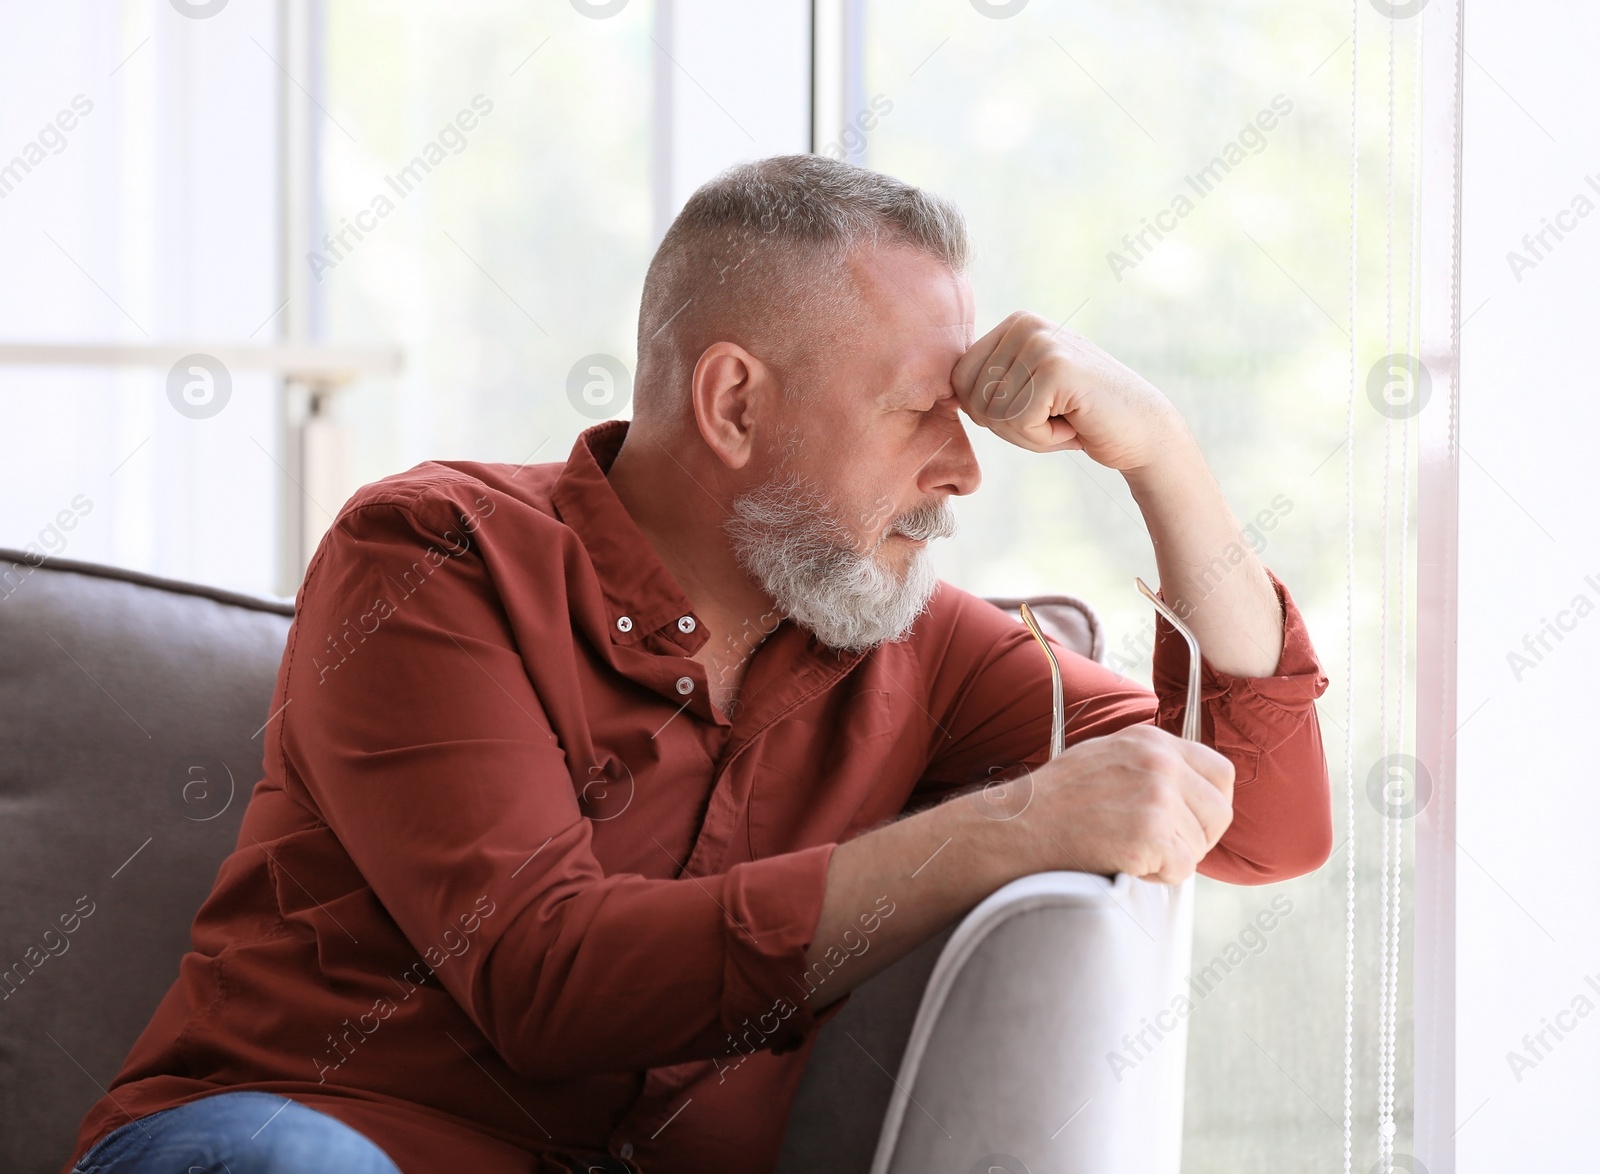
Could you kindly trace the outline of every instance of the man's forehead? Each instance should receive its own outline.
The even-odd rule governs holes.
[[[970,283],[932,255],[906,246],[893,245],[857,250],[847,262],[876,313],[895,319],[899,328],[958,341],[964,348],[974,335],[975,309]]]

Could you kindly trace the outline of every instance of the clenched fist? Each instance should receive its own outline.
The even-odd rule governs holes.
[[[1016,311],[971,345],[955,366],[950,380],[963,409],[974,421],[1012,443],[1036,453],[1080,449],[1099,464],[1125,472],[1155,463],[1169,444],[1192,440],[1178,411],[1158,389],[1088,339],[1034,314]]]
[[[1151,881],[1177,883],[1187,879],[1232,823],[1233,763],[1203,743],[1184,740],[1146,723],[1078,743],[1028,775],[1029,797],[1013,821],[1026,851],[1041,869],[1068,869],[1109,875],[1120,872]]]

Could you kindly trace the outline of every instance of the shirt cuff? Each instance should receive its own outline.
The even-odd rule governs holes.
[[[736,865],[727,872],[723,888],[725,956],[721,1025],[735,1048],[743,1052],[767,1048],[779,1054],[797,1049],[814,1029],[831,1017],[832,1008],[817,1011],[818,977],[809,970],[805,954],[815,934],[823,905],[829,861],[836,844],[830,843]]]
[[[1330,684],[1314,649],[1304,619],[1283,582],[1267,567],[1266,572],[1278,596],[1283,612],[1283,640],[1279,661],[1272,676],[1242,677],[1220,672],[1201,656],[1202,740],[1235,762],[1235,788],[1255,780],[1261,754],[1270,753],[1299,728],[1300,722]],[[1172,625],[1158,611],[1151,680],[1158,699],[1157,726],[1175,734],[1181,730],[1187,697],[1188,646]]]

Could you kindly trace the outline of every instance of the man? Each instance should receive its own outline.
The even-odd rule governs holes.
[[[882,175],[810,155],[737,166],[696,192],[664,238],[644,282],[634,417],[588,428],[559,465],[426,464],[362,489],[346,506],[307,570],[272,704],[264,770],[174,985],[78,1139],[99,1169],[372,1170],[743,1172],[770,1169],[813,1035],[849,990],[1015,877],[1051,868],[1257,883],[1303,874],[1327,858],[1331,835],[1326,771],[1313,702],[1326,685],[1299,613],[1281,583],[1239,545],[1240,531],[1181,417],[1157,390],[1076,333],[1015,313],[976,341],[964,222],[949,203]],[[1154,694],[1063,648],[1069,751],[1049,762],[1049,666],[1025,628],[991,605],[934,578],[925,544],[954,530],[949,498],[980,486],[963,416],[1034,453],[1079,449],[1125,476],[1153,537],[1163,596],[1190,623],[1204,652],[1204,745],[1179,741],[1186,651],[1164,621],[1158,628]],[[963,794],[1018,767],[1032,770],[999,813]],[[867,917],[874,947],[835,969],[812,966]]]

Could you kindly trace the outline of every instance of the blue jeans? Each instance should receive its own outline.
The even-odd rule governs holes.
[[[399,1174],[398,1168],[378,1146],[355,1130],[329,1116],[275,1094],[253,1091],[236,1091],[210,1095],[124,1124],[102,1139],[74,1166],[74,1174]]]

